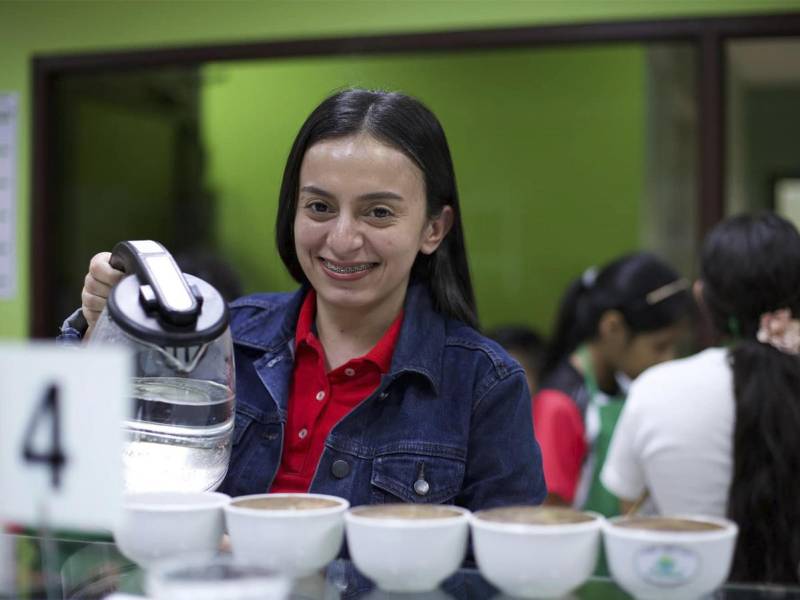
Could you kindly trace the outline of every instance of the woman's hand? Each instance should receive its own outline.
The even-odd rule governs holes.
[[[82,305],[81,306],[84,317],[88,324],[88,329],[83,339],[88,339],[97,321],[105,306],[112,287],[124,277],[125,273],[113,268],[110,264],[111,252],[101,252],[92,257],[81,294]]]

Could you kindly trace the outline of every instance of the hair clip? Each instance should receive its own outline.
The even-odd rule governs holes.
[[[594,284],[597,278],[599,272],[597,266],[591,266],[585,270],[581,276],[581,281],[582,285],[586,288],[591,288]]]
[[[645,298],[647,304],[651,305],[656,304],[677,293],[685,290],[689,288],[690,284],[688,280],[681,278],[658,288],[648,293]]]
[[[786,354],[795,355],[800,354],[800,321],[792,318],[791,309],[785,308],[771,312],[763,313],[760,318],[760,326],[756,336],[757,340],[762,343],[767,344]]]

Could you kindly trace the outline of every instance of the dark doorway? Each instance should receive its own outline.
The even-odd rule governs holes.
[[[112,73],[80,74],[57,79],[53,87],[55,112],[58,116],[50,135],[53,152],[60,159],[54,163],[51,185],[53,196],[49,221],[56,251],[50,269],[54,285],[47,320],[52,324],[75,308],[88,258],[99,249],[110,249],[118,240],[152,238],[160,240],[175,253],[186,253],[198,248],[206,249],[211,245],[210,224],[213,219],[213,202],[202,186],[203,158],[199,129],[199,77],[197,67],[182,67]]]

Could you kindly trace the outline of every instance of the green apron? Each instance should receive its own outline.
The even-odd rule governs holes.
[[[595,411],[599,419],[599,429],[593,440],[587,440],[592,468],[589,478],[588,492],[580,509],[597,512],[607,517],[615,516],[620,514],[619,500],[604,487],[600,480],[600,474],[607,455],[612,435],[624,403],[624,396],[609,396],[600,391],[596,381],[589,351],[585,345],[578,349],[577,357],[583,372],[584,382],[589,398],[586,415],[589,418],[589,411]],[[603,545],[601,544],[594,576],[608,576],[609,573]],[[584,590],[580,597],[587,600],[604,598],[602,593],[598,595],[597,591]]]
[[[587,346],[582,346],[578,351],[577,357],[583,372],[584,382],[589,398],[589,404],[587,408],[587,417],[589,411],[596,411],[599,417],[599,431],[593,440],[589,440],[592,465],[592,469],[588,491],[581,509],[593,511],[600,513],[607,517],[619,515],[619,500],[604,487],[600,480],[600,473],[606,457],[613,432],[620,415],[624,402],[624,397],[620,396],[611,397],[601,392],[597,384]]]

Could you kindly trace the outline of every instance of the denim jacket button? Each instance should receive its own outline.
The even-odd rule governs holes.
[[[418,479],[414,484],[414,490],[416,494],[420,496],[424,496],[428,494],[430,490],[430,486],[428,482],[423,479]]]
[[[334,477],[338,479],[342,479],[348,475],[350,471],[350,467],[349,463],[344,460],[339,459],[339,460],[334,461],[331,467],[331,472]]]

